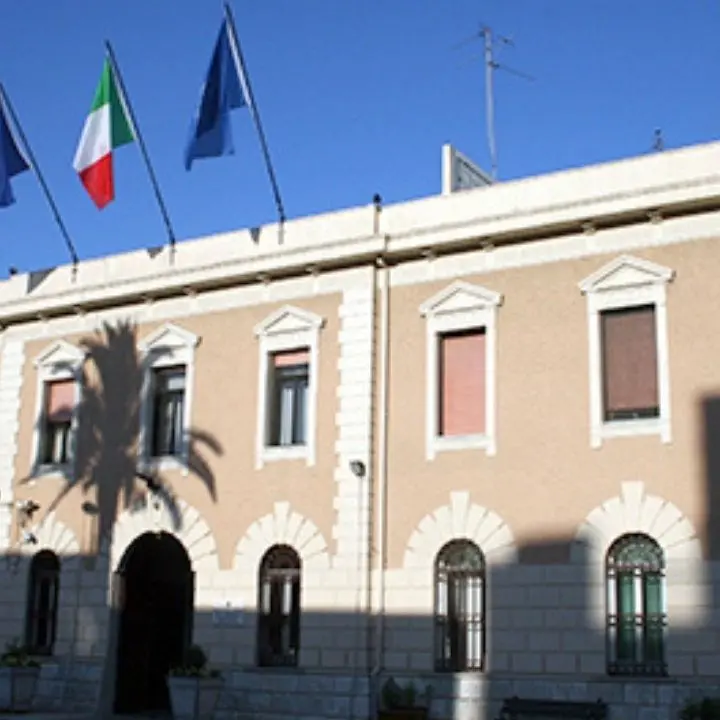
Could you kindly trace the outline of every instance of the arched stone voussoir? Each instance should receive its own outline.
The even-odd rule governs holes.
[[[119,516],[113,528],[112,538],[106,538],[103,546],[104,552],[108,553],[112,570],[116,571],[126,551],[136,538],[148,532],[164,532],[174,535],[186,548],[194,571],[210,571],[219,569],[218,552],[215,538],[208,524],[200,513],[193,507],[181,499],[173,500],[177,512],[171,512],[166,503],[161,502],[157,504],[152,501],[145,502],[141,507],[125,509]]]
[[[572,561],[578,563],[588,562],[599,563],[603,562],[609,548],[616,539],[625,534],[635,532],[647,534],[660,544],[667,560],[702,560],[702,546],[692,523],[674,504],[657,496],[646,494],[644,483],[640,481],[622,482],[620,494],[592,510],[578,529],[572,548]]]
[[[251,525],[236,546],[234,568],[251,577],[256,574],[260,561],[268,549],[274,545],[283,544],[293,547],[300,556],[304,569],[317,569],[322,570],[330,568],[330,560],[327,543],[319,529],[311,520],[292,510],[289,502],[278,502],[274,504],[273,512],[264,516]]]
[[[440,549],[449,542],[456,539],[466,539],[475,543],[482,551],[489,564],[511,563],[517,561],[517,550],[513,534],[510,528],[498,514],[484,507],[470,502],[469,492],[451,492],[449,503],[437,509],[423,518],[413,532],[406,546],[403,564],[405,568],[431,568]]]
[[[21,546],[23,554],[33,555],[42,550],[49,550],[53,552],[60,558],[61,562],[66,568],[79,565],[80,544],[74,531],[57,517],[54,511],[49,513],[29,530],[37,541],[33,543],[23,542]]]

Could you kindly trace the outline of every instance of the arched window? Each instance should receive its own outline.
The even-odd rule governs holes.
[[[617,539],[609,549],[606,560],[608,673],[616,675],[665,675],[667,670],[664,643],[666,619],[664,595],[664,559],[662,550],[656,541],[643,534],[628,534]]]
[[[436,671],[479,671],[484,669],[485,653],[485,562],[481,550],[472,542],[465,540],[454,540],[443,547],[437,555],[435,566],[435,665]]]
[[[259,572],[258,629],[258,663],[262,666],[294,666],[298,664],[300,630],[300,609],[301,561],[296,551],[287,545],[276,545],[269,549],[262,559]]]
[[[42,655],[52,655],[56,634],[60,571],[60,561],[56,554],[48,550],[43,550],[34,555],[30,565],[28,595],[26,613],[26,632],[25,642],[30,653]]]

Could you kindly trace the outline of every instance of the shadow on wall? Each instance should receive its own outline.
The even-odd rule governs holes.
[[[720,394],[706,395],[700,402],[700,423],[703,430],[701,453],[704,463],[704,472],[706,503],[705,508],[704,544],[707,557],[717,563],[720,559]],[[716,593],[715,582],[720,582],[720,578],[712,583],[710,588],[713,593],[710,599],[710,606],[715,609],[718,605],[717,601],[720,596]]]
[[[76,410],[78,421],[75,462],[71,472],[64,473],[65,486],[45,511],[45,516],[54,511],[76,487],[81,488],[85,501],[83,509],[91,525],[91,555],[99,552],[103,541],[111,545],[115,521],[122,509],[144,506],[147,485],[138,474],[139,460],[139,433],[141,420],[143,383],[149,372],[146,359],[138,354],[137,326],[127,321],[114,324],[105,323],[101,330],[81,340],[80,345],[85,355],[79,379],[82,388],[80,403]],[[188,432],[188,466],[191,474],[202,482],[213,500],[217,501],[216,482],[208,455],[222,455],[224,449],[217,438],[202,429],[190,428]],[[172,517],[174,530],[181,530],[182,514],[170,482],[153,471],[150,478],[160,486],[158,497]],[[39,480],[31,476],[23,479],[21,483]],[[162,356],[162,349],[153,356]]]
[[[484,627],[484,672],[433,672],[434,657],[444,642],[440,626],[453,626],[456,648],[477,647],[478,638],[455,616],[393,612],[385,617],[384,665],[379,676],[432,687],[430,709],[432,718],[492,720],[507,697],[608,702],[611,720],[670,720],[689,697],[720,694],[718,613],[715,607],[717,574],[696,575],[698,566],[673,554],[673,527],[666,527],[662,573],[666,587],[661,604],[645,602],[655,586],[633,571],[629,587],[620,577],[623,565],[617,561],[612,574],[596,548],[573,537],[539,538],[520,544],[515,562],[487,566],[482,603],[469,600],[469,589],[455,595],[456,606],[476,608],[475,627]],[[45,662],[38,695],[38,707],[90,710],[98,707],[133,712],[168,708],[165,672],[192,639],[205,647],[213,663],[226,671],[218,718],[309,716],[332,719],[369,717],[373,706],[374,619],[366,614],[304,604],[299,625],[299,667],[257,668],[257,577],[239,577],[235,570],[206,570],[192,563],[185,548],[172,535],[143,534],[127,550],[112,574],[107,563],[85,563],[82,556],[62,556],[54,654]],[[79,480],[97,493],[101,527],[109,534],[120,503],[132,504],[133,484],[117,467],[134,474],[138,406],[127,398],[137,398],[141,374],[135,352],[134,330],[121,327],[110,332],[88,361],[89,390],[82,402],[105,422],[90,422],[81,439],[88,449]],[[0,558],[1,638],[23,637],[27,615],[29,554]],[[707,499],[706,553],[715,561],[715,525],[720,467],[720,399],[711,396],[701,401]],[[301,574],[302,598],[348,590],[348,572],[308,572]],[[668,629],[661,628],[663,655],[658,655],[658,626],[637,621],[639,615],[653,615],[662,626],[667,605]],[[282,623],[273,631],[276,643],[287,650],[293,631]],[[667,661],[667,675],[649,678],[658,658]],[[210,599],[215,587],[232,599],[229,607]],[[431,571],[426,584],[416,592],[435,598]],[[102,488],[103,471],[112,472],[110,490]],[[617,658],[634,659],[623,668],[608,666]],[[618,602],[632,609],[624,626]],[[294,652],[286,651],[277,662],[292,663]],[[125,351],[104,357],[113,342]],[[131,419],[118,430],[117,412]],[[367,645],[357,647],[357,637],[367,638]],[[115,386],[113,378],[130,376]]]
[[[80,556],[63,557],[54,655],[45,659],[36,702],[38,709],[102,710],[129,713],[167,711],[169,700],[165,675],[191,641],[202,644],[214,665],[224,671],[224,687],[218,706],[217,718],[248,718],[266,714],[279,717],[366,718],[383,693],[373,694],[373,647],[357,647],[357,637],[372,638],[372,618],[364,613],[307,608],[300,613],[299,634],[283,622],[264,632],[282,652],[263,654],[270,667],[258,668],[258,622],[255,609],[256,578],[238,578],[233,570],[216,571],[213,577],[194,567],[182,543],[170,533],[145,533],[130,545],[108,583],[108,567],[97,563],[92,571]],[[392,613],[385,618],[385,665],[376,688],[391,675],[400,685],[413,681],[420,690],[430,687],[430,716],[437,719],[490,720],[497,717],[502,700],[512,697],[607,703],[612,720],[671,719],[688,698],[718,692],[716,670],[710,664],[717,651],[707,640],[710,628],[672,625],[667,641],[671,677],[608,676],[608,642],[618,635],[608,632],[604,566],[589,562],[585,546],[563,537],[522,545],[517,561],[487,569],[484,607],[473,604],[466,590],[458,605],[477,608],[486,623],[484,672],[434,672],[432,660],[441,643],[440,620],[433,614]],[[29,555],[0,559],[2,607],[15,609],[2,616],[3,637],[22,637],[28,586]],[[347,573],[301,574],[302,594],[347,589]],[[230,606],[206,607],[208,589],[221,584],[237,602]],[[455,645],[467,656],[478,637],[466,626],[456,628]],[[632,628],[639,652],[647,652],[645,637]],[[299,669],[294,668],[293,638],[298,638]]]

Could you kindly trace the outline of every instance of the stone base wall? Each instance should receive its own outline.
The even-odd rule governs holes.
[[[369,684],[367,675],[332,674],[273,671],[267,672],[227,672],[225,688],[215,715],[215,720],[347,720],[352,719],[365,720],[370,717]]]
[[[603,565],[557,565],[513,565],[491,568],[486,577],[485,616],[486,624],[486,672],[496,674],[564,676],[566,680],[575,677],[597,677],[606,675],[607,645],[606,589]],[[669,675],[674,678],[703,681],[718,677],[720,666],[720,611],[716,602],[720,594],[720,563],[672,560],[667,563],[665,581],[665,601],[668,622],[665,643]],[[426,568],[388,571],[386,584],[387,610],[385,623],[384,664],[388,671],[401,673],[433,671],[434,634],[432,573]]]
[[[463,674],[441,675],[435,674],[393,675],[399,683],[414,682],[420,691],[429,685],[431,689],[430,717],[434,720],[496,720],[503,700],[513,696],[542,699],[595,702],[600,699],[609,705],[609,720],[674,720],[688,701],[708,696],[720,698],[720,682],[716,679],[706,683],[669,680],[617,680],[606,678],[570,678],[556,675]],[[225,683],[215,714],[215,720],[366,720],[373,717],[374,690],[379,695],[386,676],[381,676],[375,681],[366,674],[329,673],[286,670],[244,670],[228,668],[224,671]],[[76,659],[69,671],[65,661],[44,665],[38,686],[35,709],[41,711],[92,712],[97,710],[103,667],[96,660]]]
[[[438,551],[447,543],[460,537],[474,541],[482,551],[486,560],[485,580],[486,670],[491,673],[554,675],[567,677],[600,677],[606,673],[608,581],[605,570],[606,552],[613,542],[625,533],[642,532],[655,539],[664,551],[663,598],[667,617],[666,652],[669,675],[674,678],[716,678],[720,664],[720,563],[706,561],[693,526],[677,507],[653,494],[642,481],[621,482],[619,494],[591,512],[575,535],[544,541],[517,543],[508,524],[492,510],[475,504],[467,491],[451,492],[448,501],[423,518],[408,542],[401,567],[388,570],[385,576],[385,667],[396,672],[428,672],[433,669],[434,635],[434,566]]]
[[[674,720],[686,702],[708,696],[720,698],[720,681],[716,679],[706,683],[653,680],[621,681],[604,678],[586,679],[547,675],[540,676],[476,675],[467,673],[441,677],[437,675],[417,676],[394,676],[400,683],[414,681],[419,689],[429,684],[432,688],[430,712],[432,720],[494,720],[498,717],[503,700],[514,696],[539,699],[594,702],[600,699],[609,705],[609,720]]]
[[[101,686],[103,667],[102,662],[95,659],[76,658],[73,662],[64,657],[56,662],[43,664],[37,687],[34,708],[38,711],[55,711],[91,713],[97,710]]]

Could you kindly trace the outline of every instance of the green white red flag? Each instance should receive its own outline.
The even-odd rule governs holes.
[[[135,140],[135,133],[110,61],[106,57],[101,78],[96,90],[90,111],[86,119],[73,164],[84,186],[98,209],[102,209],[114,199],[113,151],[118,148]]]

